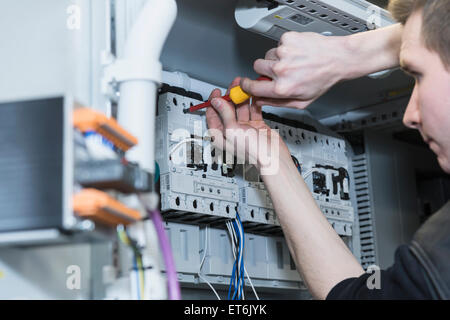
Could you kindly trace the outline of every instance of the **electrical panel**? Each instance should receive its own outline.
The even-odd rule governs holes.
[[[200,97],[191,97],[169,92],[159,95],[158,114],[156,122],[156,160],[160,168],[161,211],[166,213],[166,218],[171,219],[175,218],[179,221],[211,223],[235,218],[239,199],[239,190],[234,177],[223,158],[223,154],[211,146],[211,141],[202,138],[206,128],[206,119],[204,114],[186,114],[182,111],[188,107],[202,102]],[[216,160],[212,165],[207,159]]]
[[[272,129],[279,130],[280,135],[286,143],[291,153],[293,160],[323,213],[327,217],[337,233],[343,236],[351,236],[354,218],[353,209],[350,199],[350,179],[348,171],[349,161],[346,154],[346,146],[344,140],[311,131],[316,129],[310,126],[306,130],[304,124],[300,123],[287,125],[283,124],[284,120],[266,113],[266,122]],[[245,220],[253,223],[261,223],[279,226],[268,194],[262,182],[250,182],[245,173],[252,169],[244,170],[243,178],[239,179],[241,188],[240,193],[241,197],[240,212]],[[255,169],[251,178],[260,180]],[[268,117],[275,120],[267,120]]]
[[[161,209],[166,218],[180,222],[211,223],[233,218],[238,211],[246,231],[267,234],[281,234],[281,228],[268,193],[255,166],[248,164],[238,164],[225,161],[230,155],[215,149],[206,135],[207,126],[204,110],[193,113],[184,113],[184,109],[202,102],[194,94],[172,89],[159,95],[156,131],[156,154],[161,173]],[[290,150],[293,160],[313,195],[319,207],[339,235],[344,236],[352,236],[354,216],[350,195],[349,159],[346,153],[346,144],[344,140],[317,132],[317,129],[313,126],[286,120],[270,114],[264,114],[268,126],[278,131]]]

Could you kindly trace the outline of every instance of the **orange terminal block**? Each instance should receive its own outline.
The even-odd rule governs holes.
[[[101,113],[88,108],[79,108],[79,109],[74,110],[73,122],[74,120],[74,127],[84,133],[88,131],[93,131],[97,132],[110,141],[118,148],[123,151],[126,151],[138,143],[138,140],[119,125],[115,119],[106,117],[105,115]]]
[[[94,189],[84,189],[73,196],[73,211],[80,217],[92,220],[99,223],[114,227],[120,224],[126,225],[132,223],[141,219],[141,215],[139,211],[127,207],[104,192]]]

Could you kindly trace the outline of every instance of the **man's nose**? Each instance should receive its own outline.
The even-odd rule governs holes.
[[[419,102],[419,95],[417,85],[414,88],[414,89],[407,107],[403,118],[403,123],[408,127],[414,129],[418,129],[421,123],[420,109]]]

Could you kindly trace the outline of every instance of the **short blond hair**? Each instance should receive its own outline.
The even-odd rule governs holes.
[[[405,24],[411,15],[418,10],[423,10],[422,14],[423,18],[422,35],[425,45],[429,49],[438,53],[446,67],[450,68],[450,0],[390,0],[388,8],[394,18],[400,23]]]

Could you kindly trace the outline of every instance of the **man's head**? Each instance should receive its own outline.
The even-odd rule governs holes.
[[[436,153],[440,165],[446,172],[450,174],[450,0],[390,0],[389,9],[396,20],[404,24],[404,28],[400,56],[400,62],[403,69],[415,78],[416,82],[413,93],[405,113],[403,121],[409,127],[419,130],[423,138],[429,145],[432,151]]]

